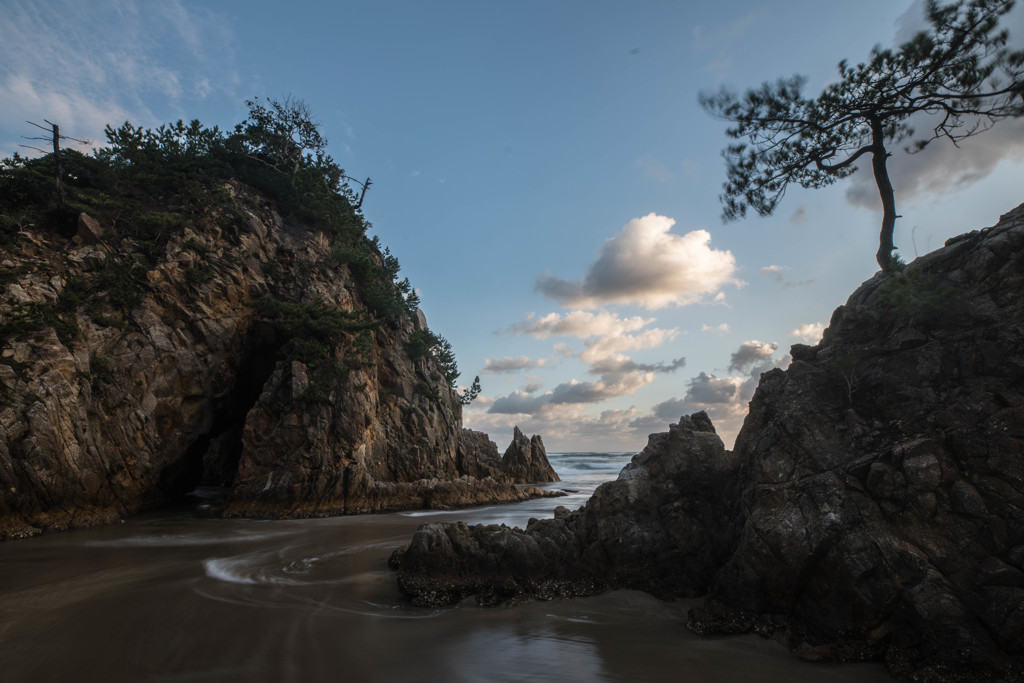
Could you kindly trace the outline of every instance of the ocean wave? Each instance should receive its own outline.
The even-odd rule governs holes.
[[[83,545],[91,547],[167,547],[213,545],[241,542],[256,542],[289,535],[288,531],[275,532],[258,534],[247,534],[243,533],[213,536],[203,533],[168,533],[138,535],[106,540],[84,541]]]
[[[457,509],[453,510],[420,510],[399,512],[398,515],[404,517],[419,517],[441,515],[462,515],[466,514],[466,509]],[[473,512],[481,512],[492,509],[494,506],[486,506],[488,507],[473,508]]]

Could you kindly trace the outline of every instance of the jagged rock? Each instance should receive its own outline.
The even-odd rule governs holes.
[[[710,593],[704,605],[690,611],[689,626],[700,633],[757,633],[779,637],[804,658],[849,661],[881,658],[895,675],[917,681],[1024,681],[1024,296],[1024,204],[1002,218],[998,226],[958,238],[896,273],[869,279],[835,313],[818,346],[795,346],[790,368],[764,373],[732,454],[712,448],[703,418],[693,417],[652,440],[615,481],[601,486],[583,509],[531,523],[526,530],[434,525],[419,529],[406,552],[396,557],[400,586],[421,604],[443,604],[476,593],[485,604],[556,595],[583,595],[614,587],[635,587],[665,596]]]
[[[459,471],[471,477],[482,479],[490,477],[498,481],[506,481],[510,478],[501,468],[501,458],[498,452],[497,446],[486,433],[471,430],[463,428],[459,439],[456,456]],[[525,480],[515,483],[529,483]]]
[[[501,460],[501,469],[509,475],[516,482],[556,482],[561,481],[550,465],[546,455],[546,450],[539,434],[527,439],[516,425],[512,441],[506,450]]]
[[[570,513],[562,507],[551,520],[533,520],[525,530],[492,525],[436,524],[419,528],[408,548],[394,559],[399,568],[399,585],[417,604],[442,606],[475,594],[483,604],[514,602],[531,597],[547,598],[594,594],[610,588],[642,589],[663,597],[692,596],[707,590],[716,568],[727,558],[727,531],[733,520],[733,498],[721,494],[734,486],[739,462],[727,452],[704,413],[684,418],[667,433],[652,435],[648,446],[625,467],[617,480],[600,486],[586,506]]]
[[[231,487],[224,514],[269,517],[313,516],[424,507],[442,508],[510,501],[557,493],[519,485],[499,468],[500,460],[480,450],[480,437],[463,436],[460,404],[430,354],[410,357],[411,335],[426,324],[422,314],[337,333],[319,370],[295,359],[276,361],[294,334],[259,312],[258,302],[268,296],[298,306],[325,306],[351,322],[370,318],[351,269],[325,258],[328,242],[324,236],[284,222],[270,204],[236,183],[226,184],[233,208],[190,219],[145,261],[131,255],[144,247],[127,237],[115,248],[78,246],[35,226],[23,231],[2,255],[6,283],[0,301],[0,319],[25,323],[26,333],[12,324],[0,350],[0,539],[108,521],[166,501],[200,483]],[[106,305],[95,290],[66,292],[65,287],[126,263],[135,268],[146,262],[145,287],[136,305]],[[60,325],[30,316],[60,301],[77,301],[78,308],[60,318]],[[96,238],[103,232],[84,215],[79,222]]]

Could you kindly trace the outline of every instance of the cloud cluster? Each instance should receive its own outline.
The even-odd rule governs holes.
[[[588,267],[582,280],[570,281],[546,273],[537,278],[536,289],[566,306],[592,308],[604,304],[635,304],[650,309],[691,304],[724,296],[721,289],[727,285],[737,285],[735,259],[730,251],[710,248],[711,234],[705,230],[695,230],[681,236],[671,233],[674,219],[652,213],[629,222],[619,233],[604,242],[595,261]]]
[[[579,354],[580,360],[588,364],[596,364],[607,360],[624,358],[619,352],[627,350],[655,348],[677,337],[677,329],[669,329],[653,328],[630,335],[608,335],[586,340],[584,344],[586,348]]]
[[[729,447],[739,430],[748,411],[748,404],[760,380],[761,374],[776,367],[783,367],[789,363],[788,355],[776,359],[777,343],[752,340],[743,343],[732,355],[731,371],[737,374],[721,376],[702,371],[688,381],[685,395],[681,398],[673,398],[655,405],[649,414],[637,416],[630,421],[630,428],[635,432],[647,432],[664,431],[668,423],[678,421],[679,417],[703,410],[711,417],[718,433]]]
[[[555,345],[554,352],[562,356],[574,355],[589,366],[588,373],[601,376],[597,381],[580,381],[575,379],[558,385],[552,390],[542,394],[536,393],[539,387],[524,388],[495,399],[488,408],[490,414],[551,415],[552,407],[561,405],[599,403],[619,396],[632,395],[640,388],[654,381],[656,374],[674,372],[685,365],[685,358],[680,357],[666,362],[640,363],[625,355],[624,351],[656,348],[675,338],[678,333],[676,329],[644,328],[654,322],[653,318],[633,317],[622,318],[610,312],[571,311],[564,314],[552,313],[539,318],[533,314],[503,331],[508,334],[529,335],[539,339],[546,339],[553,336],[574,337],[583,340],[584,349],[577,352],[560,343]],[[498,367],[507,372],[527,366],[530,358],[509,358],[503,363],[488,360],[488,367]]]
[[[654,372],[625,372],[605,374],[599,381],[583,382],[576,380],[560,384],[551,391],[539,394],[525,390],[517,390],[506,396],[495,399],[488,409],[489,413],[525,415],[536,415],[545,412],[549,407],[564,404],[587,404],[598,403],[615,397],[634,394],[638,389],[654,380]]]
[[[684,396],[660,402],[645,413],[633,407],[622,410],[606,410],[596,416],[587,412],[590,399],[604,398],[621,391],[627,394],[654,379],[650,374],[633,380],[630,384],[616,387],[602,378],[601,382],[572,382],[560,385],[550,392],[538,395],[536,386],[525,388],[487,404],[473,406],[466,414],[467,425],[501,435],[517,424],[528,432],[544,434],[545,442],[556,451],[565,445],[604,451],[619,450],[639,450],[649,434],[666,431],[670,423],[677,422],[681,416],[703,410],[709,414],[727,447],[731,446],[748,411],[748,405],[762,373],[789,364],[788,355],[778,358],[766,352],[777,349],[778,344],[749,341],[743,343],[734,354],[733,358],[758,358],[760,362],[744,363],[744,369],[731,376],[720,376],[707,372],[700,372],[686,383]]]
[[[604,433],[613,420],[624,434],[632,434],[631,421],[644,418],[636,409],[604,411],[600,422],[582,412],[585,407],[619,397],[630,396],[663,374],[676,372],[687,364],[683,356],[652,362],[639,362],[626,353],[658,348],[677,338],[680,330],[654,327],[654,317],[624,316],[605,310],[587,310],[608,304],[635,304],[651,309],[708,301],[719,301],[724,297],[723,286],[743,284],[737,281],[735,260],[731,252],[712,249],[708,231],[698,230],[682,235],[672,234],[674,219],[651,214],[630,221],[621,231],[606,241],[580,281],[569,281],[546,274],[537,279],[537,289],[568,306],[577,307],[564,313],[533,314],[497,333],[527,335],[540,339],[571,337],[582,341],[582,349],[576,350],[558,341],[552,349],[557,356],[574,356],[588,366],[588,374],[599,376],[593,380],[573,379],[543,393],[538,386],[525,387],[487,401],[487,413],[472,412],[474,424],[494,426],[510,419],[527,424],[543,424],[550,433],[566,433],[565,421],[588,425],[594,433]],[[534,362],[527,358],[509,358],[486,363],[495,372],[513,372]],[[712,329],[727,332],[727,324]]]

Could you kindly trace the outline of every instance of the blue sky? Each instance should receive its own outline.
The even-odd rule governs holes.
[[[870,173],[862,172],[823,191],[790,191],[775,215],[722,225],[718,197],[725,174],[721,153],[725,126],[699,108],[697,93],[727,85],[741,89],[778,77],[804,73],[811,95],[834,77],[838,60],[863,61],[874,44],[892,45],[922,26],[919,1],[863,0],[857,3],[732,0],[709,3],[655,1],[437,2],[211,2],[122,0],[62,2],[0,0],[0,155],[9,156],[32,130],[24,121],[49,118],[71,135],[101,142],[104,123],[154,125],[183,118],[228,128],[246,117],[245,98],[298,96],[311,106],[335,158],[351,176],[374,179],[363,210],[419,292],[430,327],[452,341],[466,383],[480,373],[484,394],[466,412],[465,425],[487,432],[504,449],[514,425],[543,436],[549,450],[635,451],[682,414],[706,408],[730,447],[761,371],[786,364],[790,344],[816,341],[835,307],[874,272],[880,211]],[[1009,120],[956,149],[937,145],[912,158],[898,153],[890,162],[900,213],[895,242],[906,259],[938,247],[952,235],[991,224],[1024,199],[1024,124]],[[1013,36],[1024,37],[1024,12],[1020,6],[1006,19]]]

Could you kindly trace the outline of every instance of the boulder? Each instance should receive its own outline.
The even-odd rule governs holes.
[[[79,214],[77,222],[77,230],[74,242],[85,245],[95,245],[101,240],[104,231],[101,225],[94,219],[83,212]]]

